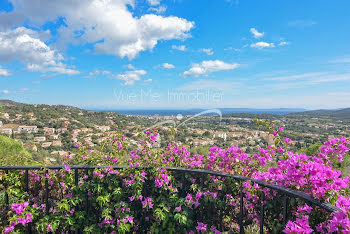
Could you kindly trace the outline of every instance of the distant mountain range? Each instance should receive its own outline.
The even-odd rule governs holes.
[[[318,117],[316,118],[324,117],[340,119],[350,119],[350,108],[343,108],[345,109],[331,110],[319,110],[307,111],[295,113],[288,114],[291,116],[296,116],[300,117],[303,116],[311,118],[309,117]]]
[[[10,100],[0,100],[0,105],[5,106],[18,106],[23,105],[25,104],[17,102]]]

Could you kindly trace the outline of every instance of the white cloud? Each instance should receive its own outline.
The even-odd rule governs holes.
[[[152,11],[158,14],[162,14],[166,12],[167,8],[166,6],[160,6],[156,7],[152,7],[148,9],[148,11]]]
[[[15,29],[2,32],[0,32],[0,62],[8,63],[16,60],[26,65],[27,70],[31,71],[50,72],[71,75],[79,74],[80,72],[69,67],[62,62],[64,59],[62,55],[55,50],[51,48],[38,38],[40,37],[38,32],[22,27],[20,27]]]
[[[9,94],[9,90],[2,90],[2,93],[5,94]]]
[[[185,45],[181,45],[177,46],[176,45],[172,45],[172,49],[183,51],[185,51],[187,49]]]
[[[291,42],[282,41],[277,45],[282,46],[289,45],[290,43]]]
[[[149,5],[156,6],[160,4],[160,0],[148,0]]]
[[[134,0],[107,0],[101,1],[97,0],[85,1],[59,0],[41,1],[43,0],[17,0],[12,2],[15,11],[4,13],[0,13],[0,28],[9,28],[20,25],[24,22],[28,22],[32,26],[41,26],[49,21],[54,22],[59,18],[63,18],[65,23],[57,30],[59,37],[59,43],[66,45],[70,43],[75,44],[79,44],[90,43],[94,45],[95,52],[104,54],[115,55],[122,58],[127,57],[131,59],[135,58],[140,52],[153,49],[160,40],[186,39],[190,36],[189,32],[194,26],[194,22],[187,21],[186,19],[173,16],[166,17],[153,14],[146,14],[139,16],[135,16],[128,6],[134,7]],[[156,5],[158,1],[151,1],[151,3]]]
[[[260,38],[264,36],[264,32],[258,32],[258,30],[254,28],[250,28],[250,32],[253,34],[254,38]]]
[[[274,43],[270,43],[261,41],[261,42],[254,43],[250,45],[252,48],[262,49],[265,48],[270,48],[275,47]]]
[[[205,75],[205,76],[213,72],[215,72],[223,70],[231,70],[235,69],[239,67],[239,64],[235,63],[229,64],[231,63],[226,63],[222,61],[218,60],[209,60],[205,61],[202,61],[202,62],[198,64],[192,64],[192,66],[189,70],[184,72],[183,75],[186,76],[193,76],[197,77],[201,75]]]
[[[128,64],[125,66],[129,69],[135,69],[135,68],[132,64]]]
[[[203,48],[198,51],[203,52],[207,54],[208,55],[213,55],[214,53],[212,49],[213,48]]]
[[[124,85],[134,85],[137,80],[138,82],[141,78],[141,76],[145,75],[148,73],[144,70],[135,70],[131,71],[128,71],[123,74],[119,74],[114,77],[119,80],[123,80],[124,81]]]
[[[3,66],[0,66],[0,76],[10,76],[11,74],[11,72],[7,69],[1,67]]]
[[[86,77],[92,77],[100,75],[110,75],[111,73],[111,72],[107,70],[102,70],[96,69],[93,71],[88,73],[90,74]]]
[[[151,83],[152,81],[152,79],[148,79],[143,82],[145,83]]]
[[[164,68],[169,69],[173,69],[176,67],[172,64],[167,63],[163,63],[162,66]]]

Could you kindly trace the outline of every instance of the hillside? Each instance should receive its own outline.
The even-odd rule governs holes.
[[[326,118],[330,118],[342,120],[350,120],[350,108],[343,108],[345,109],[333,110],[318,110],[302,112],[289,114],[289,116],[297,116],[301,117],[301,116],[310,118],[315,117],[317,117],[322,118],[320,117]]]
[[[25,104],[17,102],[10,100],[0,100],[0,106],[20,106]]]

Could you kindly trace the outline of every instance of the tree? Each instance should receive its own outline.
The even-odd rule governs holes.
[[[21,143],[5,136],[1,135],[0,136],[0,165],[34,165],[39,164],[35,161],[34,161],[30,153],[25,149]]]

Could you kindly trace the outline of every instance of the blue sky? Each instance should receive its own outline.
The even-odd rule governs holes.
[[[0,0],[0,98],[29,103],[64,104],[88,108],[179,108],[246,107],[259,108],[300,107],[309,109],[350,107],[350,30],[349,1],[313,1],[191,0],[94,0],[90,1],[56,0],[47,1],[37,0]]]

